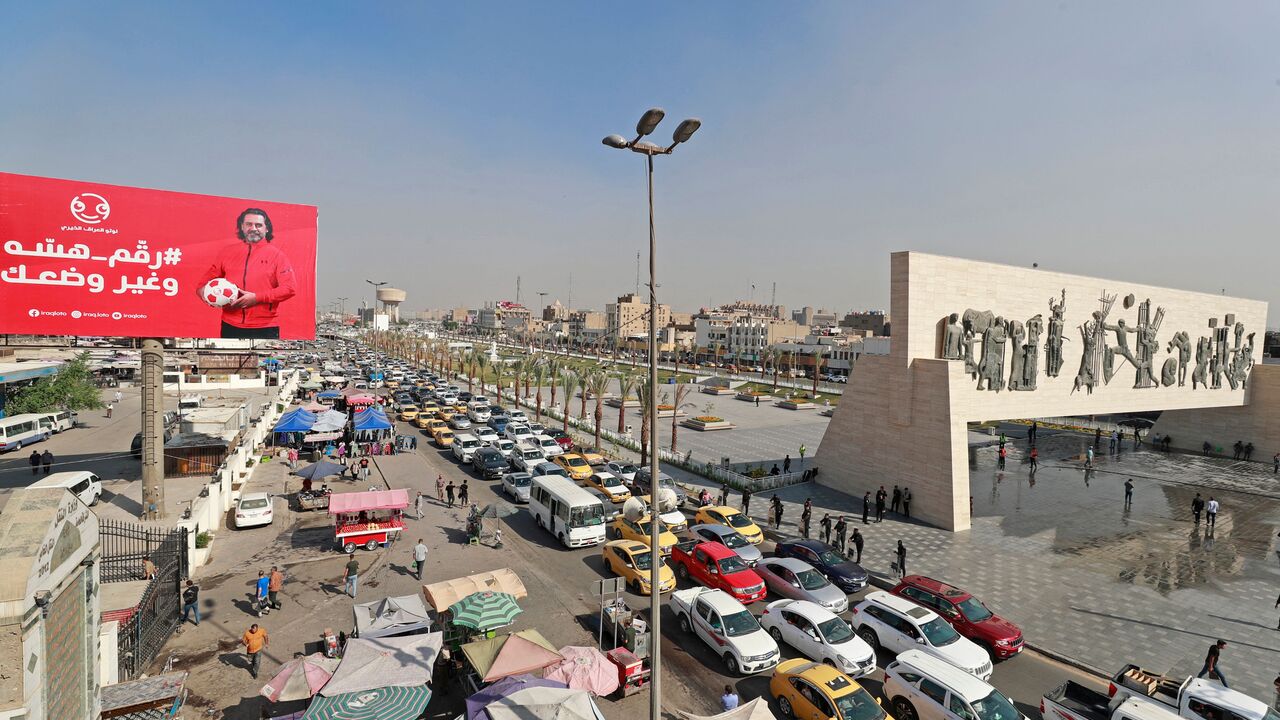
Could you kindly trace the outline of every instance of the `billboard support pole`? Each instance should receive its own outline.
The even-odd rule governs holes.
[[[141,395],[142,419],[142,520],[159,520],[165,518],[164,485],[164,442],[165,436],[163,391],[164,349],[162,341],[156,338],[147,338],[142,341],[142,391]]]

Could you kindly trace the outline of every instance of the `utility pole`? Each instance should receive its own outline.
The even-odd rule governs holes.
[[[772,283],[771,306],[776,307],[776,281]]]
[[[515,301],[518,305],[521,301],[521,276],[517,275],[516,284],[516,296]]]
[[[636,254],[636,267],[635,290],[634,295],[639,296],[640,282],[641,252],[640,254],[639,250]]]
[[[340,316],[345,323],[345,302],[350,298],[344,297],[339,297],[338,300],[340,304]]]
[[[569,280],[568,293],[567,306],[570,311],[572,311],[572,288],[573,280],[572,271],[569,274]]]
[[[164,348],[162,340],[157,338],[147,338],[142,341],[141,371],[142,377],[142,459],[142,520],[160,520],[165,517],[164,476],[164,449],[165,431],[163,401]]]

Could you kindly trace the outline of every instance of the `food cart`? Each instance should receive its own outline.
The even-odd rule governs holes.
[[[394,541],[404,527],[402,511],[409,506],[408,491],[404,489],[334,494],[330,496],[328,512],[335,520],[335,539],[339,547],[348,554],[354,553],[357,547],[373,550]]]

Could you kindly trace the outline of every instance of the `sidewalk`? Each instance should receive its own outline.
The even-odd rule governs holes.
[[[776,491],[785,506],[780,536],[796,536],[804,498],[813,497],[812,537],[824,512],[844,513],[866,536],[864,563],[882,585],[893,585],[889,570],[898,538],[909,548],[908,570],[954,583],[978,595],[988,606],[1022,626],[1030,646],[1108,676],[1130,661],[1158,671],[1184,676],[1198,672],[1208,646],[1219,637],[1228,641],[1222,664],[1234,687],[1267,702],[1273,697],[1272,681],[1280,664],[1280,637],[1274,605],[1280,582],[1274,538],[1280,514],[1280,493],[1268,467],[1128,448],[1114,457],[1101,453],[1088,480],[1074,456],[1083,451],[1084,440],[1075,434],[1040,438],[1043,461],[1033,483],[1022,464],[1025,441],[1012,447],[1006,473],[995,472],[996,447],[979,449],[971,477],[975,517],[971,531],[953,534],[888,515],[882,524],[861,525],[862,499],[811,482]],[[1189,504],[1196,492],[1216,496],[1223,506],[1212,536],[1191,522]],[[763,528],[771,492],[754,494],[750,514]],[[713,486],[706,480],[670,467],[664,470],[688,486]],[[1123,510],[1123,479],[1135,479],[1134,509]],[[730,504],[741,505],[738,492],[731,493]]]

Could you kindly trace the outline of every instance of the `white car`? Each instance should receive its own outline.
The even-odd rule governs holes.
[[[913,720],[974,720],[978,718],[1006,720],[1026,720],[1010,700],[990,684],[924,651],[912,649],[900,654],[886,668],[881,694],[892,705],[894,717]]]
[[[615,461],[606,462],[605,468],[607,471],[620,478],[629,485],[633,483],[638,467],[633,464]]]
[[[479,426],[473,426],[472,432],[481,442],[484,446],[493,446],[499,439],[498,433],[488,426],[481,425]],[[507,455],[504,452],[504,457]]]
[[[517,446],[513,441],[504,437],[497,436],[495,435],[496,439],[491,443],[491,447],[499,451],[510,463],[512,459],[515,450]]]
[[[670,600],[682,632],[695,634],[720,655],[728,673],[732,675],[757,673],[775,667],[780,659],[780,652],[777,644],[746,607],[722,590],[703,587],[675,591]]]
[[[834,613],[810,601],[783,599],[769,604],[760,616],[760,623],[780,645],[785,642],[810,659],[830,664],[851,677],[858,678],[874,672],[876,665],[875,653],[869,645],[853,631],[849,624]]]
[[[472,403],[467,414],[468,418],[474,422],[479,423],[484,423],[489,421],[491,414],[487,405],[483,406],[478,406]]]
[[[524,411],[518,408],[513,408],[507,413],[512,423],[521,424],[528,424],[528,418]]]
[[[513,423],[508,425],[504,433],[506,437],[518,444],[523,442],[532,444],[534,436],[527,426]]]
[[[501,480],[503,493],[507,495],[514,501],[520,503],[529,503],[530,489],[532,478],[529,472],[512,472],[504,475]]]
[[[528,422],[526,423],[530,430],[535,436],[540,435],[546,435],[546,427],[540,423],[536,422]]]
[[[959,635],[951,625],[935,613],[906,599],[881,591],[868,593],[859,604],[853,608],[850,620],[860,636],[873,648],[882,647],[895,655],[915,649],[940,658],[983,680],[989,679],[993,670],[992,662],[986,650],[975,643]]]
[[[539,446],[542,450],[545,456],[548,458],[564,454],[563,449],[555,439],[545,435],[535,435],[531,441]]]
[[[449,420],[449,425],[455,430],[466,430],[472,428],[472,422],[464,415],[456,414]]]
[[[515,447],[511,454],[510,463],[514,469],[526,472],[532,472],[533,468],[547,460],[540,449],[526,444],[520,444]]]
[[[266,493],[245,493],[240,496],[235,506],[235,528],[241,528],[269,525],[273,522],[273,507],[271,497]]]
[[[482,447],[480,441],[473,435],[465,433],[460,433],[455,435],[450,445],[450,449],[455,458],[459,461],[465,464],[471,462],[475,451]]]

